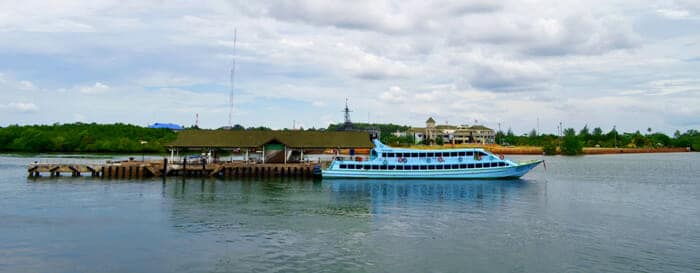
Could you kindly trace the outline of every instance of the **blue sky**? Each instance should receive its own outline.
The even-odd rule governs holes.
[[[482,124],[523,133],[540,126],[542,132],[555,132],[560,121],[567,127],[600,127],[607,131],[614,125],[625,131],[652,129],[666,133],[700,127],[700,1],[402,1],[65,1],[0,1],[0,126],[11,124],[41,124],[83,122],[148,124],[167,121],[191,126],[198,112],[201,127],[216,128],[228,124],[229,71],[233,55],[233,31],[238,29],[234,122],[245,126],[292,127],[325,127],[330,123],[342,121],[345,98],[349,98],[354,120],[422,126],[430,115],[443,124]]]

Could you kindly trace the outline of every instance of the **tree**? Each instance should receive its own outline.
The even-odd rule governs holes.
[[[556,144],[553,142],[546,142],[543,147],[543,151],[545,155],[556,155]]]
[[[588,128],[586,124],[580,131],[579,134],[579,139],[580,137],[582,141],[587,142],[590,138],[590,133]]]
[[[532,129],[529,134],[528,137],[531,138],[536,138],[537,136],[537,131],[534,129]]]
[[[562,142],[561,149],[562,154],[567,155],[578,155],[583,153],[583,145],[576,136],[576,132],[573,128],[569,128],[564,131],[564,137]]]

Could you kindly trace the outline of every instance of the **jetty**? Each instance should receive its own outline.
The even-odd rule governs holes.
[[[33,163],[28,165],[28,173],[30,177],[89,176],[93,177],[133,179],[153,177],[179,176],[226,177],[310,177],[319,172],[321,167],[329,162],[313,161],[309,160],[308,154],[332,150],[337,155],[343,150],[367,149],[373,147],[368,132],[354,131],[242,131],[220,130],[187,130],[178,133],[177,139],[166,146],[171,156],[162,160],[144,161],[127,160],[119,161],[109,161],[99,164]],[[233,154],[238,159],[233,161]],[[231,154],[230,160],[225,159]]]
[[[160,161],[109,161],[103,164],[67,164],[33,163],[28,166],[29,177],[51,177],[70,176],[74,177],[87,176],[99,178],[120,179],[138,179],[156,177],[176,176],[219,177],[312,177],[314,173],[314,167],[327,163],[323,162],[270,163],[246,162],[239,161],[207,163],[200,161],[187,163],[187,160],[171,162],[167,158]]]

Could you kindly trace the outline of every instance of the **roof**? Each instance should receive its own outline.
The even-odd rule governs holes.
[[[408,129],[407,132],[421,133],[425,133],[426,129],[427,128],[414,127],[412,127]]]
[[[180,125],[171,123],[154,123],[154,124],[149,126],[148,128],[165,129],[177,130],[181,130],[185,128],[184,127]]]
[[[435,123],[435,121],[432,117],[428,117],[430,118],[425,122],[428,123]]]
[[[196,148],[200,147],[213,148],[249,148],[258,147],[271,142],[279,142],[291,148],[369,148],[373,147],[368,132],[344,131],[239,131],[217,130],[186,130],[178,133],[177,139],[168,145],[172,147],[183,147]]]
[[[469,128],[469,129],[482,130],[493,130],[490,128],[486,127],[482,125],[474,125],[470,127]]]
[[[449,125],[438,125],[434,127],[437,129],[457,129],[458,127],[459,126]]]

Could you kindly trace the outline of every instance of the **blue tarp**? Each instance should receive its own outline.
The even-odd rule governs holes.
[[[169,123],[154,123],[154,124],[148,127],[149,128],[164,129],[179,130],[183,130],[184,128],[183,126],[175,124]]]

